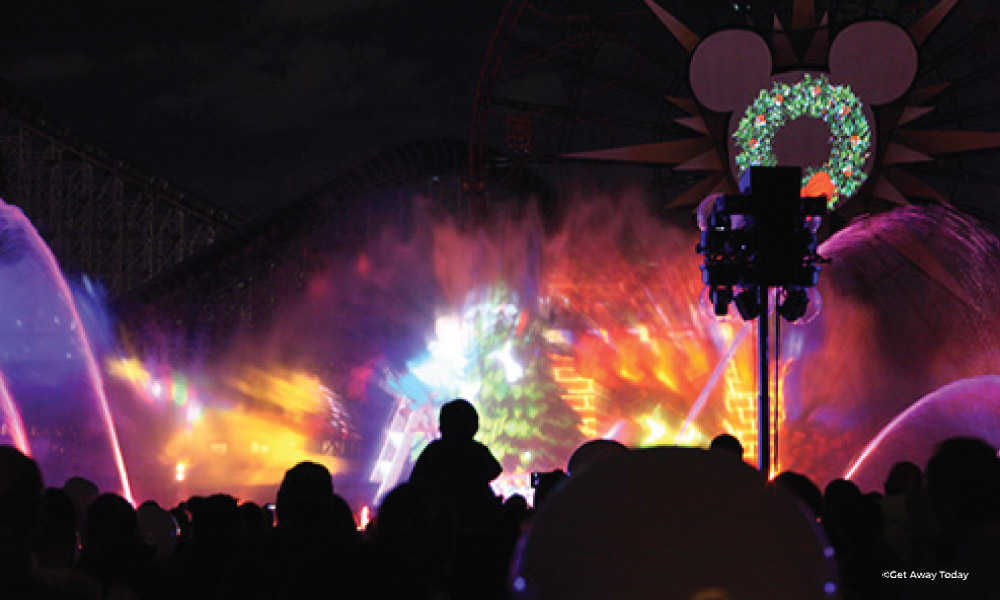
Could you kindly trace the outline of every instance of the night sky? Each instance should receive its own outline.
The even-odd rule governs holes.
[[[477,80],[492,34],[508,2],[447,0],[176,0],[155,2],[36,0],[8,4],[0,20],[0,77],[43,105],[46,118],[68,127],[71,133],[240,217],[260,217],[290,199],[383,150],[414,139],[451,138],[467,140]],[[991,0],[962,0],[921,50],[922,71],[917,85],[951,84],[933,103],[934,111],[919,124],[930,129],[1000,131],[1000,114],[994,98],[1000,76],[997,5]],[[941,156],[912,170],[959,205],[1000,231],[1000,208],[997,203],[996,150]],[[617,11],[634,15],[635,32],[646,44],[651,63],[664,67],[649,82],[687,96],[685,53],[640,0],[548,0],[535,5],[565,14]],[[771,0],[748,3],[664,1],[660,3],[699,34],[743,22],[745,11],[759,23],[770,24],[776,8],[788,23],[792,2]],[[664,103],[658,99],[626,114],[643,126],[631,140],[620,127],[609,141],[588,136],[608,132],[604,122],[568,119],[554,153],[656,141],[662,133]],[[588,85],[573,68],[557,74],[551,65],[539,65],[502,92],[515,98],[554,103],[569,116]],[[820,2],[817,9],[867,5],[869,19],[891,14],[906,25],[937,4],[937,0],[879,0],[866,3]],[[573,31],[528,10],[523,21],[533,21],[538,28],[518,27],[520,40],[552,45]],[[628,87],[597,88],[609,106],[631,111]],[[632,83],[637,80],[625,69],[610,69]],[[681,192],[691,184],[683,181],[671,193]]]
[[[493,29],[504,7],[502,2],[363,0],[171,0],[167,2],[37,0],[8,4],[0,21],[0,77],[43,104],[45,117],[68,127],[70,132],[202,198],[244,217],[257,216],[379,151],[413,139],[445,137],[467,138],[476,79]]]

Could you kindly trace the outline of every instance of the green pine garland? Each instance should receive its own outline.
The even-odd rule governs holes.
[[[776,82],[770,90],[763,90],[748,108],[733,135],[740,149],[735,159],[741,175],[751,166],[776,166],[777,160],[772,147],[772,141],[777,131],[789,121],[804,117],[821,119],[829,125],[831,134],[831,152],[828,161],[818,169],[810,167],[804,171],[803,186],[816,172],[825,171],[834,185],[834,197],[829,199],[828,206],[832,210],[841,196],[846,197],[853,195],[868,176],[862,169],[869,154],[871,130],[862,110],[862,103],[848,86],[832,85],[824,74],[815,79],[807,72],[802,81],[792,84]]]

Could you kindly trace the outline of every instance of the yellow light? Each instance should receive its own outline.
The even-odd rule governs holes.
[[[321,416],[327,407],[327,399],[330,393],[328,388],[323,385],[319,378],[308,373],[277,368],[266,370],[258,368],[247,368],[242,376],[233,378],[229,382],[232,387],[247,398],[263,405],[281,408],[285,416],[298,421],[306,421],[315,416]]]
[[[547,342],[556,345],[571,345],[571,340],[567,338],[563,330],[553,329],[548,329],[544,331],[543,335]]]
[[[175,467],[175,480],[179,482],[184,481],[186,477],[186,471],[187,467],[185,462],[178,462]]]
[[[677,389],[677,383],[666,370],[661,368],[656,371],[655,376],[663,385],[669,389],[676,391]]]
[[[758,453],[757,426],[757,392],[752,382],[753,364],[753,352],[745,352],[735,356],[727,367],[724,377],[725,388],[725,406],[730,418],[722,420],[726,430],[737,438],[744,447],[744,461],[755,465]],[[780,395],[775,409],[776,416],[768,420],[772,438],[786,418],[784,406]],[[772,462],[769,466],[769,475],[773,477],[775,473],[780,472],[780,458],[773,451],[770,456]],[[779,374],[779,383],[783,382],[783,374]]]
[[[324,464],[333,475],[344,469],[339,459],[313,451],[312,438],[299,429],[275,420],[271,415],[246,413],[234,410],[226,411],[208,410],[203,419],[188,429],[176,433],[163,448],[164,461],[178,461],[177,471],[189,485],[196,487],[203,485],[212,489],[232,489],[249,486],[277,486],[290,466],[305,460]],[[196,467],[197,477],[193,476]],[[225,447],[225,453],[219,453]]]
[[[109,374],[117,378],[122,379],[141,386],[145,386],[151,381],[151,375],[137,358],[113,358],[107,360],[107,366]]]
[[[680,436],[674,438],[674,443],[678,445],[689,446],[694,446],[699,444],[700,440],[705,438],[704,434],[696,428],[691,426]]]
[[[577,373],[571,358],[552,355],[552,368],[553,378],[566,392],[560,396],[581,418],[580,431],[586,437],[596,437],[598,429],[598,391],[596,383],[593,379],[582,377]]]
[[[643,440],[641,446],[649,446],[654,445],[662,441],[666,438],[666,432],[667,428],[665,423],[652,415],[647,415],[641,418],[641,424],[650,432]]]
[[[628,366],[622,365],[619,369],[618,374],[624,379],[634,382],[638,382],[642,380],[642,372],[637,370],[634,371],[628,368]]]

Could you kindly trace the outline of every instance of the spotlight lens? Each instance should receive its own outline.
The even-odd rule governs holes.
[[[744,321],[749,321],[759,317],[761,310],[761,306],[758,297],[758,288],[754,287],[748,287],[736,295],[734,302],[740,315]]]
[[[729,299],[722,303],[723,298],[720,298],[716,290],[709,286],[705,286],[699,295],[699,310],[705,318],[722,322],[728,322],[732,320],[732,316],[728,310]]]
[[[786,320],[795,325],[801,325],[809,323],[815,319],[821,311],[822,305],[821,294],[814,288],[795,288],[788,290],[783,290],[783,298],[776,311]]]

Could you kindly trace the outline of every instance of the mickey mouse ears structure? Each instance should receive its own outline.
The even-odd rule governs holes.
[[[850,86],[856,95],[871,104],[886,104],[899,98],[912,84],[917,68],[917,49],[908,33],[897,25],[884,21],[862,21],[849,26],[839,33],[830,46],[827,66],[830,81]],[[771,81],[774,61],[770,47],[761,35],[751,29],[728,29],[711,34],[697,45],[690,59],[690,84],[695,97],[703,107],[715,112],[726,113],[737,111],[748,106],[752,98]]]
[[[817,22],[815,0],[794,0],[791,26],[786,32],[776,14],[768,40],[752,22],[745,29],[726,28],[701,37],[653,0],[643,1],[689,55],[689,82],[693,98],[665,97],[687,114],[674,120],[704,137],[564,154],[564,158],[674,166],[675,170],[705,172],[703,179],[672,202],[672,206],[692,206],[712,192],[732,193],[742,172],[751,166],[795,165],[804,168],[803,191],[810,195],[825,194],[833,210],[862,192],[892,204],[909,204],[908,197],[949,203],[943,194],[899,168],[903,164],[933,161],[936,155],[1000,147],[1000,132],[911,129],[912,122],[933,110],[926,104],[950,84],[913,89],[919,65],[918,50],[959,1],[941,0],[906,29],[888,20],[861,20],[833,32],[824,13]],[[805,36],[811,37],[797,52],[790,40]]]

